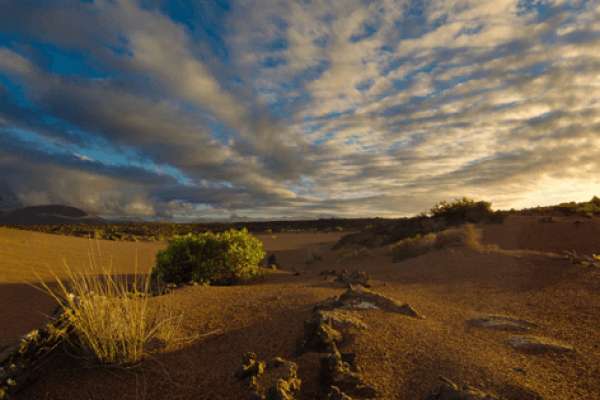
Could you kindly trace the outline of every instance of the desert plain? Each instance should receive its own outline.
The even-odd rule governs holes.
[[[18,399],[248,399],[248,385],[235,376],[245,353],[252,352],[265,361],[278,356],[297,363],[302,386],[297,399],[321,399],[320,354],[314,351],[298,352],[298,345],[315,305],[343,293],[347,287],[331,278],[333,271],[364,271],[369,277],[370,290],[409,305],[419,313],[420,319],[374,307],[357,308],[347,311],[362,323],[339,348],[353,354],[364,379],[381,399],[426,399],[443,379],[478,388],[498,398],[519,400],[538,399],[600,399],[600,268],[576,264],[561,255],[566,250],[588,255],[600,251],[600,218],[556,217],[549,222],[538,216],[510,216],[501,223],[478,225],[483,249],[460,246],[439,249],[394,263],[388,246],[359,249],[332,249],[344,232],[259,233],[267,253],[276,255],[278,268],[251,282],[230,286],[185,286],[152,299],[153,304],[175,308],[184,314],[183,332],[194,339],[154,355],[135,368],[114,369],[95,366],[68,354],[56,354],[41,365],[34,381],[18,394]],[[48,296],[31,286],[40,279],[53,280],[50,270],[59,275],[64,261],[74,268],[84,267],[89,261],[90,252],[111,261],[115,272],[127,273],[151,270],[156,252],[167,245],[163,241],[153,243],[93,240],[0,227],[0,349],[41,324],[56,305]],[[522,337],[533,337],[559,346],[557,350],[524,350],[512,345]],[[495,327],[475,322],[498,316],[509,318],[524,326]]]

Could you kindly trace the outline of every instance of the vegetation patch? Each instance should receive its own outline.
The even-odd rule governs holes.
[[[390,220],[382,220],[362,231],[344,236],[335,244],[334,249],[348,248],[375,247],[392,244],[402,240],[416,237],[420,238],[420,242],[425,242],[432,239],[428,234],[434,234],[449,228],[470,223],[502,223],[508,212],[492,210],[491,203],[484,201],[478,201],[464,197],[450,202],[443,201],[433,206],[428,213],[423,213],[415,217]],[[411,247],[416,252],[422,251],[427,252],[426,248],[418,249],[418,243],[413,243]]]
[[[74,271],[66,265],[67,279],[63,280],[55,274],[56,286],[50,286],[42,280],[41,285],[58,303],[66,323],[72,332],[67,339],[74,348],[81,351],[84,357],[103,364],[130,366],[139,362],[146,356],[154,352],[167,347],[180,340],[180,327],[183,316],[157,304],[151,304],[150,277],[136,274],[132,276],[115,275],[108,269],[100,270],[93,264],[88,271]]]
[[[199,234],[191,234],[176,237],[170,241],[167,248],[157,254],[157,261],[152,276],[161,282],[177,284],[192,282],[211,284],[230,284],[258,276],[261,272],[259,265],[265,255],[262,242],[250,234],[246,229],[238,230],[233,230],[217,233],[208,232]]]
[[[561,216],[579,216],[592,217],[600,215],[600,197],[594,196],[592,199],[586,202],[567,202],[556,205],[530,208],[517,211],[518,210],[512,210],[508,212],[511,214],[534,216],[546,216],[550,215]]]
[[[482,201],[476,201],[467,197],[463,197],[450,202],[444,201],[438,203],[431,208],[430,213],[431,217],[436,218],[444,218],[449,225],[453,225],[465,223],[474,223],[492,220],[494,216],[494,211],[492,211],[490,202]]]
[[[395,262],[397,262],[422,255],[436,249],[442,249],[452,247],[466,247],[475,250],[482,250],[486,247],[481,244],[481,232],[475,228],[472,224],[468,224],[461,227],[448,229],[444,231],[436,233],[430,233],[426,235],[419,235],[399,241],[391,247],[392,257]]]

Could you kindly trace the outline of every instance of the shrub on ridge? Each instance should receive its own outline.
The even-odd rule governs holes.
[[[475,228],[471,223],[460,227],[452,228],[436,233],[431,233],[424,235],[419,235],[399,241],[391,247],[392,258],[396,262],[422,255],[436,249],[442,249],[456,247],[465,247],[472,250],[481,251],[489,248],[481,243],[481,232]]]
[[[437,203],[430,211],[432,217],[442,217],[446,219],[449,224],[476,223],[492,219],[494,215],[494,213],[491,208],[491,203],[484,201],[476,201],[466,197],[464,197],[450,202],[444,201]]]

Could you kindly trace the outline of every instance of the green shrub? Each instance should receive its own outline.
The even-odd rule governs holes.
[[[173,238],[166,249],[158,253],[155,268],[153,272],[154,277],[162,282],[178,284],[191,281],[202,283],[230,284],[238,281],[254,277],[260,274],[259,264],[265,255],[262,242],[253,236],[245,229],[237,231],[232,229],[221,233],[208,232],[199,234],[190,234]]]
[[[474,223],[489,220],[495,215],[491,208],[491,203],[484,201],[476,201],[466,197],[464,197],[450,202],[444,201],[437,203],[430,211],[432,217],[441,217],[446,219],[451,224],[455,224],[471,222]]]

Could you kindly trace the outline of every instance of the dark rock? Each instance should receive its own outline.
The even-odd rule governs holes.
[[[569,353],[575,351],[573,347],[555,340],[538,336],[514,336],[508,339],[508,344],[512,347],[523,352],[534,354],[553,353]]]
[[[310,350],[320,352],[332,352],[334,344],[341,344],[344,340],[346,336],[352,334],[352,330],[366,329],[366,325],[358,318],[342,310],[315,310],[312,318],[305,322],[304,337],[300,345],[299,352],[302,353]]]
[[[582,265],[588,267],[600,267],[600,256],[596,255],[580,255],[574,250],[571,251],[563,251],[564,258],[569,260],[574,264]]]
[[[267,262],[267,267],[271,267],[275,266],[275,269],[279,267],[275,254],[272,254],[268,257]]]
[[[441,378],[443,383],[440,387],[428,396],[425,400],[499,400],[498,398],[479,389],[466,385],[459,387],[458,385],[446,378]]]
[[[518,332],[526,332],[531,330],[537,328],[537,325],[528,321],[500,315],[489,315],[467,321],[469,325],[482,328]]]
[[[257,360],[256,354],[251,352],[244,355],[242,368],[235,376],[248,379],[248,386],[251,391],[251,396],[253,399],[268,400],[291,400],[295,399],[295,393],[299,392],[301,385],[301,381],[297,375],[297,364],[279,357],[275,358],[268,363]]]
[[[345,361],[335,345],[333,351],[322,359],[322,379],[324,384],[329,387],[334,386],[348,396],[353,396],[363,398],[373,398],[377,396],[376,390],[372,387],[365,383],[364,379],[355,364],[350,363]]]
[[[358,286],[351,285],[343,294],[336,298],[329,299],[317,305],[316,308],[319,309],[329,310],[338,308],[351,309],[381,309],[390,312],[403,314],[415,318],[424,319],[424,317],[406,303],[402,304],[391,298],[368,289]]]
[[[44,328],[34,330],[22,338],[20,342],[3,350],[0,360],[0,392],[2,400],[7,399],[12,395],[19,392],[23,388],[27,386],[30,381],[34,379],[38,370],[36,367],[52,355],[55,351],[63,346],[72,333],[73,328],[67,315],[60,309]]]
[[[327,398],[327,400],[353,400],[352,397],[348,396],[348,395],[341,391],[341,389],[336,386],[331,386]]]
[[[344,269],[340,273],[336,274],[336,278],[335,281],[341,283],[345,285],[361,285],[365,287],[370,287],[369,281],[370,279],[369,275],[364,271],[359,271],[355,270],[353,271],[349,271]]]
[[[235,374],[239,379],[243,379],[253,377],[257,377],[263,374],[266,366],[264,362],[257,359],[257,355],[252,352],[248,352],[244,354],[241,368]]]

